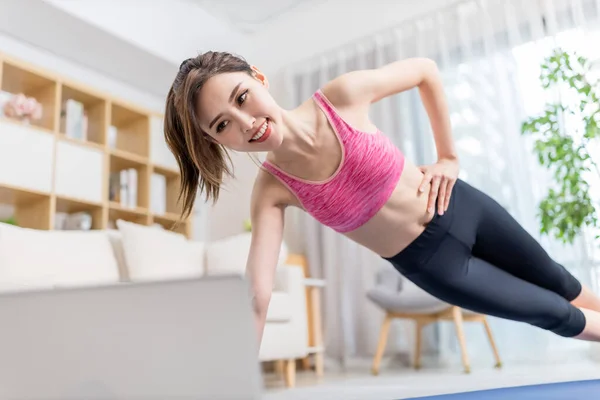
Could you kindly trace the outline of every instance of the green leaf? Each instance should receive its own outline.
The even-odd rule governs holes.
[[[600,228],[597,216],[600,204],[593,202],[589,194],[589,185],[584,178],[584,174],[594,171],[600,175],[587,148],[587,142],[600,138],[600,102],[595,94],[597,91],[586,80],[584,74],[590,64],[587,59],[573,52],[568,52],[556,47],[542,62],[540,76],[540,84],[545,88],[556,86],[562,89],[568,88],[575,95],[573,104],[549,103],[539,115],[531,116],[524,120],[521,126],[521,134],[530,136],[534,139],[533,150],[540,164],[551,170],[556,181],[556,189],[550,188],[545,198],[539,203],[537,216],[540,223],[540,233],[547,235],[551,235],[557,239],[571,244],[585,226]],[[583,128],[581,132],[562,127],[559,123],[567,115],[581,119]]]

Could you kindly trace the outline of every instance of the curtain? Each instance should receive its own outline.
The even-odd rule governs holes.
[[[462,1],[415,20],[399,21],[398,27],[344,46],[287,68],[285,88],[297,106],[335,76],[352,70],[378,67],[393,61],[416,56],[433,58],[437,63],[442,74],[450,108],[453,134],[461,162],[460,177],[499,201],[554,257],[586,284],[596,288],[594,256],[589,238],[583,234],[573,245],[566,245],[539,233],[538,205],[552,183],[550,172],[540,166],[533,153],[531,140],[521,134],[521,125],[526,117],[541,110],[548,99],[539,82],[540,64],[554,46],[559,45],[593,58],[600,58],[599,27],[600,0],[470,0]],[[383,313],[367,300],[365,293],[373,286],[377,269],[390,267],[384,260],[298,211],[293,211],[294,229],[299,230],[303,249],[309,260],[312,275],[327,280],[323,303],[327,355],[345,366],[355,358],[371,357],[375,351]],[[371,118],[409,158],[418,164],[435,163],[436,155],[432,132],[417,89],[385,98],[372,106]],[[587,350],[588,343],[563,338],[527,325],[494,318],[489,318],[502,358],[508,362],[579,359]],[[453,326],[444,322],[425,329],[424,350],[441,362],[460,363],[460,353]],[[411,353],[414,341],[414,327],[409,321],[397,321],[393,324],[386,350],[387,355]],[[481,325],[466,324],[470,359],[475,363],[492,363],[491,351]]]

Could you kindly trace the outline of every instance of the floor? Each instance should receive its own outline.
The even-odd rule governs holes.
[[[480,367],[465,375],[460,369],[425,369],[418,371],[407,368],[382,370],[379,376],[370,375],[368,369],[361,368],[347,372],[327,372],[322,380],[315,378],[314,373],[307,371],[299,371],[297,375],[297,386],[292,389],[285,389],[281,378],[273,375],[264,376],[267,389],[265,400],[297,400],[301,399],[320,400],[398,400],[414,397],[520,385],[591,379],[600,379],[600,363],[586,361],[567,364],[506,366],[499,370],[492,368]]]

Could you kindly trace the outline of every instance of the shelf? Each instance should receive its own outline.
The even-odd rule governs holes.
[[[29,125],[21,121],[16,119],[3,116],[0,116],[0,124],[6,124],[11,125],[18,129],[19,128],[24,128],[33,130],[37,132],[54,136],[54,131],[40,126],[33,125]]]
[[[56,212],[59,213],[69,214],[82,213],[89,213],[92,218],[92,229],[101,229],[105,228],[103,216],[103,205],[99,203],[91,202],[79,199],[72,198],[65,196],[56,196]]]
[[[42,127],[48,130],[55,130],[55,124],[56,98],[58,83],[50,78],[23,67],[18,66],[5,60],[2,65],[2,78],[0,86],[0,90],[14,95],[22,93],[26,96],[35,98],[43,107],[41,120],[35,120],[31,121],[31,125]]]
[[[152,215],[152,223],[161,225],[164,229],[172,231],[186,235],[189,235],[190,225],[190,220],[180,220],[179,215],[175,214],[166,214],[164,215]]]
[[[85,200],[67,197],[68,196],[56,196],[56,210],[60,212],[70,213],[83,212],[89,212],[98,210],[102,209],[103,205],[99,203],[91,202]]]
[[[42,200],[46,200],[50,198],[50,193],[46,193],[38,191],[31,190],[10,185],[0,184],[0,204],[28,204],[36,202]]]
[[[167,223],[171,223],[178,222],[180,218],[178,214],[172,213],[167,213],[163,214],[152,214],[153,219],[155,222],[159,222],[159,221]]]
[[[134,208],[130,208],[123,206],[118,203],[114,202],[109,202],[109,221],[116,221],[117,219],[121,219],[137,223],[144,225],[148,225],[150,221],[150,215],[147,209],[140,207]]]
[[[66,142],[77,145],[94,149],[103,151],[104,148],[103,145],[88,141],[69,137],[61,133],[58,137],[60,141]]]
[[[7,209],[14,210],[14,218],[19,226],[37,229],[77,229],[78,220],[70,219],[69,215],[84,213],[91,215],[92,229],[111,229],[116,221],[121,219],[147,226],[157,224],[190,237],[191,219],[180,221],[180,208],[177,204],[180,171],[164,140],[162,115],[89,87],[86,83],[73,81],[68,77],[60,76],[46,69],[0,53],[0,203],[8,205]],[[35,98],[43,107],[42,118],[36,121],[3,116],[2,104],[13,96],[20,93]],[[160,177],[156,188],[151,178],[155,175]],[[153,204],[157,197],[159,205]]]
[[[151,182],[151,197],[152,201],[151,208],[152,212],[159,215],[166,214],[175,215],[179,215],[182,210],[181,204],[178,204],[178,200],[180,184],[180,175],[173,170],[154,166],[153,171],[150,178]]]
[[[12,205],[14,208],[14,216],[19,226],[26,228],[48,230],[52,228],[51,194],[39,192],[8,185],[0,185],[0,204]]]
[[[179,178],[180,174],[178,169],[170,168],[171,167],[166,167],[155,164],[152,165],[153,171],[153,172],[158,174],[163,175],[169,178]]]
[[[102,146],[106,143],[107,121],[108,108],[105,100],[92,94],[87,93],[64,83],[61,87],[61,108],[60,133],[74,139],[86,142],[90,142]],[[73,121],[68,124],[75,130],[80,123],[76,117],[74,118],[67,114],[71,111],[77,116],[77,102],[83,106],[83,111],[87,118],[87,128],[81,137],[75,133],[72,135],[67,135],[67,122],[70,117]],[[71,106],[67,105],[69,100],[76,101]]]
[[[149,167],[146,158],[133,154],[121,151],[112,150],[110,155],[109,166],[110,177],[109,178],[109,187],[108,200],[120,204],[128,204],[145,209],[149,208],[150,185],[149,176]],[[120,201],[123,196],[131,197],[127,200]]]
[[[149,115],[145,114],[126,106],[112,102],[111,107],[111,112],[110,125],[116,129],[116,136],[114,144],[115,149],[124,151],[136,154],[145,158],[149,157],[150,144],[149,133],[150,124]]]
[[[111,172],[117,172],[124,169],[133,168],[139,168],[147,166],[148,160],[146,157],[140,156],[134,153],[112,149],[110,152],[110,168]]]

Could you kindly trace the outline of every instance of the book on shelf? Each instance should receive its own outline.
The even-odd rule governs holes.
[[[88,118],[83,103],[68,98],[63,104],[61,111],[61,131],[64,132],[67,137],[83,140],[87,140],[88,122]]]
[[[126,208],[136,208],[138,203],[138,171],[134,168],[128,168],[110,174],[109,185],[109,199],[111,202],[115,202]]]

